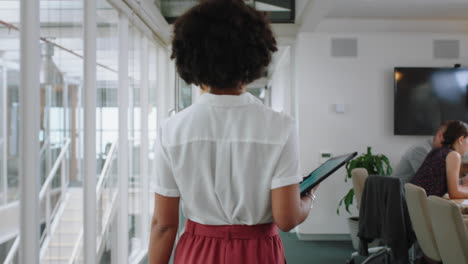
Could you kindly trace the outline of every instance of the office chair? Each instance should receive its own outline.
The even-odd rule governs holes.
[[[356,201],[356,208],[360,209],[362,194],[364,189],[365,183],[368,177],[368,171],[364,168],[356,168],[351,171],[353,187],[355,195]],[[382,259],[382,256],[386,254],[387,248],[378,245],[381,243],[377,240],[371,243],[371,245],[368,249],[369,254],[372,256],[366,259],[367,263],[372,263],[372,261],[377,261]],[[353,238],[352,244],[356,251],[352,253],[350,258],[347,263],[352,264],[355,258],[360,255],[358,251],[359,247],[359,241],[355,242]]]
[[[364,168],[356,168],[351,171],[353,187],[355,195],[356,201],[356,205],[358,209],[360,208],[360,204],[362,196],[362,194],[365,184],[366,180],[368,176],[368,171]]]
[[[400,180],[399,178],[384,176],[369,176],[366,181],[361,200],[359,218],[360,216],[358,235],[360,239],[359,254],[365,256],[369,255],[368,247],[368,243],[375,239],[380,239],[385,245],[385,252],[381,251],[387,264],[391,261],[398,263],[410,263],[409,258],[409,250],[415,240],[415,235],[410,222],[407,206]],[[370,256],[368,262],[369,264],[371,260],[374,256]]]
[[[428,205],[437,246],[443,263],[446,264],[464,264],[468,263],[468,227],[466,227],[459,207],[452,201],[442,198],[434,196],[429,196],[428,201]]]
[[[406,198],[409,210],[410,218],[420,247],[426,259],[435,263],[441,261],[439,250],[437,246],[435,238],[428,206],[427,196],[424,189],[410,183],[405,184]]]

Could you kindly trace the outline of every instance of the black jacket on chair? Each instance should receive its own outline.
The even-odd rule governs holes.
[[[359,253],[364,256],[368,256],[368,244],[374,239],[379,239],[392,250],[392,255],[396,263],[409,263],[409,256],[408,251],[415,240],[415,235],[412,228],[404,195],[400,180],[399,178],[384,176],[369,176],[366,181],[362,196],[359,217],[359,230],[358,235],[360,239]]]

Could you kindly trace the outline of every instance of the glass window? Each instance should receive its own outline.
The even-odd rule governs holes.
[[[6,75],[5,77],[6,69],[1,63],[0,66],[0,206],[7,203],[7,173],[6,166],[7,162],[6,149],[7,142],[6,141],[7,136],[6,133],[6,122],[7,118],[6,114],[7,112],[6,97]]]
[[[81,166],[84,156],[83,68],[84,64],[83,21],[83,0],[40,0],[40,58],[39,108],[37,114],[39,119],[40,171],[41,196],[39,200],[40,206],[41,263],[59,260],[71,263],[82,258],[83,191]],[[97,216],[97,245],[103,254],[100,262],[108,261],[115,252],[114,248],[109,249],[105,245],[117,245],[109,239],[123,238],[121,236],[105,235],[116,231],[115,227],[111,212],[115,212],[118,190],[118,153],[119,111],[118,104],[119,70],[119,52],[128,52],[129,104],[129,145],[128,154],[129,169],[126,173],[129,183],[128,198],[129,230],[129,253],[138,255],[148,249],[142,236],[145,229],[141,220],[151,216],[150,208],[141,206],[147,186],[142,186],[141,159],[151,159],[151,150],[156,138],[158,121],[163,115],[157,109],[157,89],[162,86],[168,89],[167,94],[173,93],[168,84],[174,84],[174,72],[169,69],[168,54],[162,46],[152,42],[134,25],[129,25],[128,50],[119,50],[119,12],[105,0],[98,0],[96,4],[97,27],[96,52],[96,106]],[[18,179],[19,159],[19,113],[20,41],[19,26],[20,0],[0,0],[0,206],[19,200],[19,183]],[[148,89],[147,99],[149,103],[147,117],[142,118],[140,86],[147,83]],[[144,147],[141,143],[141,121],[148,122],[149,145]],[[140,147],[149,148],[149,157],[140,157]],[[142,80],[142,68],[148,69],[148,80]],[[19,215],[17,220],[13,228],[18,229]],[[52,221],[56,224],[52,230]],[[186,105],[185,99],[181,102]]]
[[[144,157],[140,157],[141,137],[141,114],[140,94],[141,82],[141,59],[143,48],[142,34],[137,27],[131,25],[129,29],[129,72],[130,116],[131,116],[129,124],[130,132],[130,151],[129,156],[130,158],[129,191],[128,195],[129,199],[129,247],[130,245],[129,253],[136,251],[141,249],[141,240],[138,236],[138,229],[142,227],[140,225],[141,210],[140,206],[141,190],[140,159]]]
[[[2,228],[8,230],[8,234],[2,234],[2,238],[7,239],[0,242],[0,250],[6,253],[9,251],[19,231],[19,226],[20,218],[19,212],[20,208],[19,203],[13,203],[19,201],[19,90],[19,71],[20,55],[19,51],[20,43],[19,41],[20,35],[18,30],[20,9],[19,0],[13,0],[9,1],[0,1],[0,208],[9,203],[8,209],[3,210],[5,219],[0,220],[2,224]],[[6,255],[0,253],[0,263],[3,263]]]
[[[18,200],[19,196],[18,164],[19,160],[19,123],[18,119],[19,115],[19,49],[20,45],[19,40],[19,1],[1,1],[0,4],[0,205]]]
[[[118,45],[119,41],[118,22],[118,12],[109,4],[104,0],[100,0],[97,4],[98,8],[97,13],[97,21],[98,25],[97,34],[97,116],[97,125],[96,150],[98,155],[97,170],[98,175],[102,170],[106,157],[111,145],[118,139],[118,113],[117,100],[118,78],[118,60],[119,54]]]
[[[158,55],[158,45],[150,42],[149,47],[149,69],[148,74],[149,80],[148,84],[149,96],[149,123],[148,127],[149,131],[149,141],[151,146],[156,138],[157,127],[158,121],[157,95],[158,83],[159,78]]]
[[[177,98],[176,100],[178,100],[177,110],[180,111],[188,107],[192,104],[192,85],[187,84],[184,80],[177,75],[177,80],[178,84],[177,89],[178,89]]]
[[[81,160],[78,152],[81,145],[79,125],[79,119],[81,96],[83,80],[83,0],[64,0],[60,1],[40,0],[40,107],[39,111],[40,121],[40,165],[41,189],[45,195],[39,197],[40,207],[40,219],[45,219],[41,223],[41,244],[44,248],[40,262],[46,262],[58,259],[70,260],[76,258],[69,249],[70,245],[74,246],[78,243],[82,222],[82,192],[79,172]],[[56,219],[57,226],[53,231],[51,222]],[[47,238],[51,242],[46,247],[42,243]],[[59,208],[63,208],[62,213],[58,214]],[[61,243],[66,237],[68,243]]]
[[[107,239],[118,237],[116,236],[106,236],[106,231],[113,232],[116,227],[111,228],[112,223],[111,214],[113,208],[118,208],[116,205],[118,190],[118,153],[119,149],[118,142],[119,121],[118,100],[119,74],[118,76],[119,64],[119,12],[114,8],[105,0],[99,0],[97,3],[97,66],[96,99],[97,103],[96,116],[96,136],[97,168],[98,181],[97,198],[97,246],[103,249],[103,254],[100,263],[113,263],[117,261],[111,258],[116,255],[113,247],[116,243],[108,243]],[[104,245],[112,245],[109,249]],[[114,216],[119,215],[115,212]]]

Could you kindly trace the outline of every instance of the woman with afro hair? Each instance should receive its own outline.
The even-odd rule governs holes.
[[[315,197],[313,193],[301,197],[299,187],[302,177],[299,168],[298,139],[295,121],[288,115],[271,110],[246,91],[246,85],[261,77],[271,60],[273,52],[277,51],[277,44],[266,15],[245,4],[243,0],[206,0],[192,8],[175,21],[171,58],[175,60],[178,73],[185,82],[199,86],[203,93],[194,104],[164,122],[159,131],[155,148],[155,172],[151,180],[151,189],[155,194],[155,205],[151,228],[149,255],[149,264],[168,263],[174,246],[178,229],[180,203],[187,219],[183,234],[179,239],[175,250],[174,263],[189,264],[231,263],[236,264],[263,263],[273,264],[286,262],[282,243],[277,230],[289,231],[305,220]]]

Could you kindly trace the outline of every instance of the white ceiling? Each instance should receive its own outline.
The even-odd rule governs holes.
[[[295,7],[296,23],[299,20],[301,20],[301,18],[304,14],[305,8],[310,0],[295,0]]]
[[[439,19],[462,20],[468,20],[468,0],[338,0],[327,16],[329,18],[362,18],[385,19]]]

